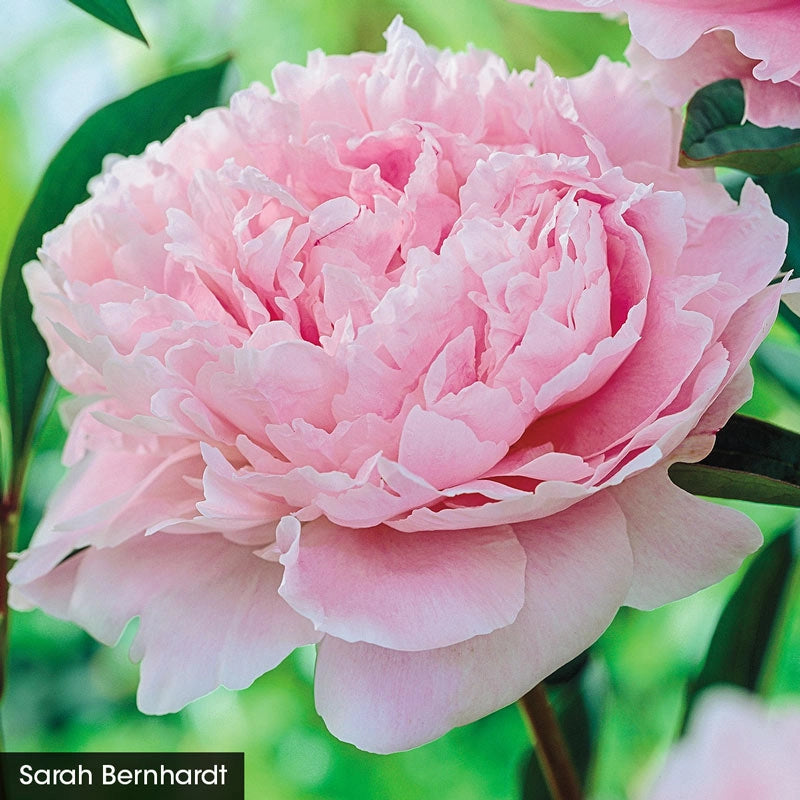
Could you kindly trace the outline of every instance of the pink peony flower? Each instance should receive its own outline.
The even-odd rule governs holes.
[[[301,644],[317,643],[316,703],[333,734],[381,753],[410,748],[510,703],[598,638],[622,603],[648,608],[681,597],[729,574],[761,542],[757,526],[736,511],[699,500],[670,484],[668,463],[705,455],[717,430],[750,392],[748,359],[775,317],[781,288],[767,285],[782,263],[787,232],[760,189],[748,182],[737,206],[707,172],[681,171],[674,164],[680,120],[622,65],[601,62],[591,74],[567,82],[544,65],[516,75],[493,54],[437,52],[396,19],[387,32],[387,53],[331,57],[313,52],[306,68],[282,63],[274,72],[275,93],[257,84],[133,158],[111,161],[91,186],[92,197],[51,234],[25,273],[54,374],[72,393],[66,479],[54,497],[30,547],[11,572],[14,602],[74,621],[105,642],[114,642],[132,616],[141,618],[131,654],[141,660],[140,707],[147,712],[171,712],[216,687],[243,688]]]
[[[746,118],[763,127],[777,126],[800,127],[800,5],[794,0],[737,0],[733,4],[714,0],[552,0],[515,0],[537,7],[570,11],[599,11],[627,13],[633,38],[626,55],[636,71],[652,83],[660,99],[671,105],[682,106],[699,88],[724,78],[740,79],[745,89]]]
[[[800,771],[796,762],[800,748],[800,709],[798,705],[768,708],[758,699],[731,688],[713,689],[703,697],[693,716],[688,735],[673,748],[660,775],[646,797],[650,800],[777,800],[796,800],[800,795]]]

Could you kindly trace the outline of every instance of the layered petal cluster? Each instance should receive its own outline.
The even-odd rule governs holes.
[[[690,800],[792,800],[800,795],[800,772],[797,767],[797,755],[800,751],[800,704],[766,706],[759,699],[732,688],[714,689],[703,698],[694,714],[688,735],[672,749],[659,776],[646,796],[647,800],[673,800],[678,797]]]
[[[597,639],[623,602],[647,608],[684,596],[730,573],[761,540],[757,528],[740,513],[693,498],[669,483],[668,463],[701,458],[750,388],[747,361],[775,317],[781,287],[768,285],[782,264],[787,232],[760,189],[748,183],[738,205],[703,171],[680,171],[674,163],[680,120],[622,65],[603,62],[582,79],[562,80],[541,63],[534,72],[513,73],[491,52],[436,52],[397,19],[388,30],[386,53],[331,57],[313,52],[306,67],[282,64],[274,71],[274,93],[257,84],[134,157],[110,162],[91,186],[92,197],[51,234],[25,273],[54,375],[74,396],[69,405],[68,475],[11,575],[14,602],[73,620],[104,642],[114,642],[132,616],[140,618],[132,655],[142,661],[139,703],[144,712],[170,712],[218,685],[242,688],[301,645],[317,643],[316,706],[335,735],[377,752],[408,749],[509,703]]]
[[[660,99],[672,105],[681,106],[700,88],[720,79],[733,78],[742,81],[746,102],[746,118],[763,127],[777,126],[800,127],[800,5],[794,0],[737,0],[733,3],[720,0],[515,0],[537,7],[570,11],[627,13],[633,39],[626,55],[636,71],[651,81]]]

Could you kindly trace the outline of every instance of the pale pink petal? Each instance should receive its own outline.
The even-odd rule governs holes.
[[[666,463],[625,480],[610,490],[625,514],[634,560],[633,583],[625,602],[636,607],[650,609],[693,593],[736,571],[745,557],[758,548],[763,540],[759,528],[749,517],[728,507],[708,503],[675,486],[668,478]]]
[[[650,92],[642,91],[641,82],[623,64],[612,62],[601,56],[594,70],[584,75],[570,80],[570,93],[580,116],[592,134],[601,141],[612,164],[620,165],[640,163],[670,168],[676,163],[681,130],[681,117],[661,102]],[[595,100],[601,90],[605,96],[612,95],[616,103],[599,103]],[[646,125],[640,124],[643,117],[651,121]]]
[[[749,364],[745,364],[733,377],[703,415],[692,433],[693,435],[716,434],[737,410],[743,406],[752,396],[754,383],[753,372]]]
[[[684,797],[688,800],[790,800],[800,794],[800,774],[796,767],[795,754],[800,751],[800,708],[788,699],[771,700],[769,707],[759,698],[730,687],[716,687],[703,694],[693,711],[688,733],[671,751],[653,786],[644,796],[649,800],[672,800],[677,797]]]
[[[701,358],[711,338],[711,321],[698,312],[679,311],[674,308],[676,285],[659,283],[650,293],[648,315],[640,342],[614,376],[597,392],[582,402],[544,420],[537,430],[541,441],[552,441],[558,450],[589,456],[608,450],[633,433],[644,423],[653,418],[676,396],[677,390]],[[619,403],[620,397],[626,397],[626,403]],[[669,308],[668,295],[673,306]]]
[[[514,701],[554,670],[589,646],[609,624],[624,597],[630,582],[631,558],[623,517],[612,499],[603,494],[567,511],[535,522],[523,523],[514,527],[527,555],[525,605],[514,623],[495,632],[453,646],[421,652],[402,652],[364,643],[349,643],[327,635],[319,645],[315,686],[317,708],[331,731],[339,738],[376,753],[409,749],[434,739],[456,725],[463,725]]]
[[[795,128],[800,128],[800,72],[791,79],[776,84],[768,80],[760,80],[747,76],[741,78],[745,94],[745,117],[758,126],[767,128],[777,126]]]
[[[384,527],[356,530],[344,529],[322,518],[302,525],[288,517],[277,532],[285,571],[280,593],[292,607],[312,621],[318,630],[347,641],[363,641],[389,648],[417,651],[446,646],[506,626],[515,620],[523,601],[526,556],[510,526],[459,531],[406,534]]]
[[[202,472],[202,461],[197,445],[189,444],[167,456],[157,453],[136,455],[128,452],[99,451],[88,454],[83,461],[69,472],[54,494],[29,548],[16,563],[10,576],[11,582],[28,582],[45,574],[73,551],[91,544],[103,547],[112,547],[162,521],[181,514],[191,515],[196,502],[202,498],[201,493],[192,489],[187,479],[199,477]]]
[[[295,648],[315,641],[320,637],[309,621],[295,613],[276,593],[283,571],[279,565],[259,559],[248,548],[235,545],[212,533],[188,537],[163,534],[135,538],[113,548],[88,549],[68,559],[52,571],[52,581],[46,577],[15,588],[21,597],[42,607],[48,614],[76,622],[106,644],[114,644],[131,618],[140,617],[139,627],[131,649],[132,657],[142,661],[138,705],[146,713],[168,713],[222,685],[234,690],[247,687],[257,676],[273,668]],[[97,592],[97,586],[114,587],[114,591]]]
[[[407,417],[400,440],[399,461],[403,466],[417,474],[432,485],[441,488],[457,485],[479,475],[500,460],[507,453],[508,445],[504,442],[481,441],[467,424],[457,419],[448,419],[434,412],[415,407]]]

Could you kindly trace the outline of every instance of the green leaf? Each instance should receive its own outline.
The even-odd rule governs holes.
[[[767,340],[760,345],[755,357],[758,363],[780,383],[796,400],[800,400],[800,349],[794,346],[789,346],[780,343]]]
[[[2,452],[2,471],[5,493],[20,486],[26,451],[37,419],[37,410],[47,379],[47,349],[31,318],[32,309],[21,275],[22,265],[35,258],[44,234],[62,222],[73,207],[88,197],[87,182],[101,171],[102,158],[109,153],[128,155],[142,152],[149,142],[164,139],[189,115],[196,115],[218,102],[222,83],[229,63],[227,59],[210,67],[190,71],[161,80],[107,106],[90,116],[69,139],[49,165],[18,231],[9,258],[0,296],[0,333],[4,378],[0,387],[5,389],[5,401],[0,428]]]
[[[585,787],[592,755],[592,738],[590,717],[579,679],[574,679],[554,690],[549,688],[548,694],[554,707],[572,761],[582,785]],[[532,752],[527,762],[523,777],[522,800],[552,800],[552,796],[536,753]]]
[[[800,130],[781,127],[761,128],[750,122],[742,123],[745,109],[744,93],[740,81],[732,79],[725,79],[711,84],[698,91],[688,104],[680,150],[679,165],[685,167],[730,167],[761,175],[790,171],[800,167]]]
[[[768,648],[791,572],[793,560],[792,545],[792,529],[779,535],[758,553],[723,610],[711,640],[704,664],[698,676],[689,686],[684,721],[685,726],[693,706],[701,692],[712,685],[721,683],[732,684],[755,692],[766,659]]]
[[[800,319],[786,304],[782,302],[779,307],[778,314],[779,318],[782,320],[797,333],[800,334]]]
[[[668,473],[676,485],[693,494],[720,498],[737,499],[770,504],[800,507],[800,435],[756,419],[736,414],[719,432],[712,452],[701,462],[694,464],[674,463]]]
[[[800,193],[800,169],[793,172],[757,177],[756,181],[769,195],[772,206],[774,212],[789,224],[789,237],[785,264],[784,269],[800,269],[800,204],[796,201]]]
[[[137,39],[146,44],[148,43],[139,26],[126,0],[67,0],[101,21],[132,37]]]

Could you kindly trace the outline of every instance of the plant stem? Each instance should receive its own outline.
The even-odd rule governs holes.
[[[548,699],[544,683],[539,683],[519,700],[519,707],[525,720],[546,780],[551,792],[553,800],[582,800],[583,796],[582,790],[557,718]]]
[[[8,583],[7,574],[10,567],[8,554],[14,550],[19,520],[19,511],[16,496],[12,494],[0,503],[0,701],[2,701],[6,682],[7,650],[7,644],[9,624],[8,615]],[[2,728],[0,723],[0,751],[4,750],[4,740]]]

